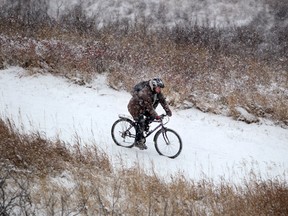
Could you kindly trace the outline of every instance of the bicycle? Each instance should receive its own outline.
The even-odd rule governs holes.
[[[164,126],[169,122],[169,117],[163,114],[159,120],[155,120],[151,122],[159,123],[157,126],[150,130],[149,127],[145,130],[144,135],[145,142],[146,142],[146,138],[152,134],[156,131],[153,139],[155,148],[159,155],[165,156],[171,158],[175,158],[181,153],[182,147],[182,141],[179,135],[175,131]],[[133,148],[136,135],[136,123],[131,117],[124,115],[119,115],[119,119],[114,122],[112,126],[111,131],[112,138],[116,145],[128,148]],[[165,122],[164,119],[168,119]]]

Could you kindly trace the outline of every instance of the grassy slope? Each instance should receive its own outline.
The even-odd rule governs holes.
[[[16,36],[9,37],[5,35],[0,36],[2,64],[17,65],[27,68],[32,72],[47,72],[72,78],[78,77],[82,79],[84,83],[88,83],[98,73],[108,73],[109,82],[112,88],[130,90],[135,83],[141,80],[157,76],[161,76],[166,82],[165,92],[171,105],[180,108],[194,106],[203,111],[232,116],[236,119],[241,118],[238,107],[242,107],[255,117],[252,121],[257,122],[261,116],[282,124],[288,124],[288,102],[287,93],[288,85],[287,69],[284,61],[274,60],[269,61],[252,55],[237,54],[220,50],[216,52],[208,45],[194,44],[190,42],[177,42],[168,38],[160,38],[156,35],[135,35],[134,32],[119,36],[112,32],[101,32],[101,38],[81,37],[76,34],[60,35],[55,39],[39,37],[35,39]],[[244,120],[250,123],[245,117]]]
[[[97,149],[97,144],[82,147],[77,141],[71,146],[60,141],[52,142],[46,139],[39,134],[22,135],[17,132],[9,120],[0,120],[0,193],[1,197],[0,214],[18,212],[18,215],[33,214],[42,214],[47,215],[79,213],[81,215],[148,215],[208,215],[286,215],[288,211],[287,205],[288,187],[283,177],[264,181],[257,177],[253,171],[238,185],[223,181],[217,183],[210,179],[204,179],[197,182],[185,179],[180,173],[175,176],[171,176],[171,180],[167,182],[157,176],[157,173],[148,175],[137,163],[130,169],[121,168],[113,169],[110,161],[106,154]]]
[[[87,25],[81,25],[77,22],[52,24],[32,22],[1,17],[0,54],[0,66],[19,65],[28,69],[33,73],[50,73],[71,78],[80,77],[85,85],[98,73],[107,73],[112,88],[129,90],[136,81],[161,75],[167,84],[166,93],[171,104],[177,107],[195,106],[204,111],[240,117],[237,107],[242,107],[258,117],[265,117],[287,125],[288,113],[287,82],[287,55],[279,53],[274,56],[271,50],[264,55],[257,55],[258,40],[255,40],[253,28],[239,28],[230,41],[224,41],[216,35],[222,32],[196,26],[190,31],[180,28],[159,33],[147,32],[145,24],[131,28],[121,24],[111,25],[101,30],[92,29]],[[286,204],[288,195],[287,183],[281,177],[267,181],[260,180],[253,171],[240,185],[234,185],[228,182],[214,182],[210,178],[197,182],[185,179],[181,174],[174,176],[169,183],[159,179],[156,173],[148,176],[136,163],[135,168],[114,170],[106,154],[97,149],[97,143],[92,147],[83,147],[78,143],[68,145],[59,140],[55,144],[39,134],[21,135],[15,130],[11,122],[0,120],[0,196],[6,202],[0,202],[0,214],[18,210],[23,214],[42,213],[47,215],[75,213],[79,212],[83,215],[111,214],[142,215],[205,215],[209,214],[216,215],[287,215],[288,211]]]
[[[288,66],[287,10],[288,6],[286,1],[280,0],[276,2],[268,0],[264,0],[267,7],[257,8],[258,13],[250,23],[244,26],[233,26],[220,29],[211,27],[201,26],[181,17],[177,18],[183,20],[170,29],[165,27],[164,12],[169,9],[167,5],[159,4],[153,6],[158,9],[148,15],[163,19],[163,27],[158,29],[153,28],[155,21],[138,16],[132,24],[120,16],[115,22],[108,22],[100,29],[95,28],[101,17],[87,17],[83,4],[76,5],[56,20],[48,16],[46,4],[39,6],[37,1],[26,4],[2,5],[1,9],[0,38],[0,68],[9,65],[18,65],[30,69],[32,73],[37,72],[51,73],[68,77],[82,79],[82,85],[88,82],[98,73],[108,73],[109,81],[112,88],[130,90],[135,82],[157,76],[161,76],[166,82],[166,94],[171,105],[179,108],[196,107],[203,111],[227,115],[250,123],[259,121],[261,117],[268,118],[287,127],[288,121]],[[244,109],[255,117],[249,120],[240,112]],[[147,2],[142,5],[148,10],[152,4]],[[121,9],[122,2],[113,6]],[[207,17],[207,22],[214,22]],[[231,6],[236,2],[232,1]]]

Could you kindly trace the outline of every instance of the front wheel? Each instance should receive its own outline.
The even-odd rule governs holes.
[[[175,158],[181,153],[182,147],[182,141],[180,137],[174,130],[166,128],[164,128],[160,130],[155,134],[154,141],[156,151],[161,155],[171,158]]]
[[[133,124],[133,123],[134,122],[129,119],[123,118],[121,118],[114,122],[111,129],[111,134],[112,138],[116,145],[129,148],[133,147],[135,138],[136,136],[136,130]]]

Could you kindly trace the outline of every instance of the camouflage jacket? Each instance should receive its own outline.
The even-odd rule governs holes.
[[[154,118],[158,115],[156,111],[155,110],[159,103],[160,103],[163,108],[166,112],[171,112],[165,98],[162,93],[158,93],[158,94],[151,90],[150,86],[146,85],[144,88],[137,92],[134,92],[130,101],[129,100],[128,109],[130,113],[133,117],[134,119],[138,117],[143,114],[143,115],[150,116]]]

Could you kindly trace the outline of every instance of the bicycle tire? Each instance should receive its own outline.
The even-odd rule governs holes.
[[[112,138],[116,145],[128,148],[132,148],[134,145],[134,143],[136,135],[136,128],[135,128],[132,120],[124,118],[120,118],[113,123],[111,130],[111,134]]]
[[[171,129],[167,128],[163,128],[156,133],[154,137],[154,142],[155,148],[159,155],[165,156],[173,159],[177,157],[181,153],[182,149],[182,141],[180,137],[177,133],[177,132]]]

